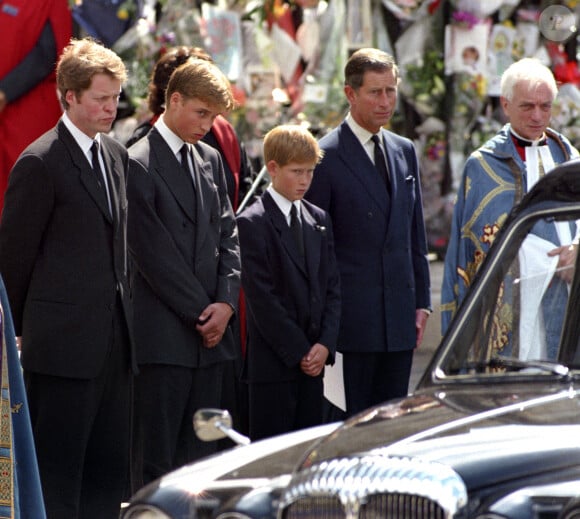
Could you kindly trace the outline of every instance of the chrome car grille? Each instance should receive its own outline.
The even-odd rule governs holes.
[[[465,485],[459,475],[448,466],[417,459],[382,456],[380,454],[334,460],[310,467],[296,474],[282,496],[278,515],[280,519],[306,519],[310,518],[341,519],[375,519],[379,517],[389,519],[450,519],[467,501],[467,493]]]
[[[443,519],[447,517],[444,510],[436,503],[424,497],[402,494],[371,495],[367,503],[361,505],[357,517],[361,519],[393,518],[404,519]],[[283,519],[304,519],[308,518],[345,519],[346,511],[338,498],[331,498],[311,497],[301,499],[288,507],[283,514]]]

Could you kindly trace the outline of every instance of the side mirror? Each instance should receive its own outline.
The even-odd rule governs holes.
[[[230,414],[227,410],[215,409],[200,409],[194,414],[193,421],[194,430],[198,438],[203,441],[215,441],[227,437],[239,445],[247,445],[251,442],[249,438],[239,433],[232,428],[232,419]]]

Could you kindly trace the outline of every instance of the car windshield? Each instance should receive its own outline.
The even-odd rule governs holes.
[[[514,224],[506,233],[494,254],[483,266],[478,279],[455,319],[450,331],[444,341],[439,363],[435,366],[436,378],[487,376],[493,377],[542,375],[569,376],[572,368],[580,368],[578,338],[580,325],[578,321],[580,275],[576,276],[576,247],[570,247],[580,233],[577,204],[570,204],[571,211],[552,217],[530,217]],[[560,243],[566,243],[566,247],[558,249]]]

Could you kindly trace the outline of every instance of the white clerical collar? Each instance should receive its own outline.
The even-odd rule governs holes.
[[[541,146],[546,144],[547,137],[546,137],[545,131],[539,139],[533,140],[528,139],[521,136],[510,127],[510,132],[515,138],[519,145],[523,147],[532,146]]]

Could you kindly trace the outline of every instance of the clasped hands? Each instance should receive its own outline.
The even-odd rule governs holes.
[[[209,305],[203,310],[198,319],[198,323],[195,328],[203,338],[204,346],[208,348],[212,348],[218,345],[224,334],[230,319],[233,314],[233,309],[229,304],[221,302],[217,302]]]
[[[311,347],[309,351],[302,359],[300,363],[300,367],[303,373],[310,376],[315,377],[321,373],[326,363],[330,351],[323,345],[318,342]]]

